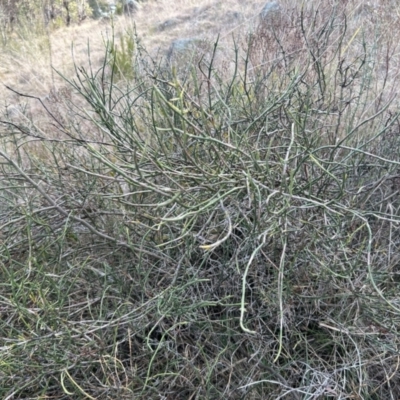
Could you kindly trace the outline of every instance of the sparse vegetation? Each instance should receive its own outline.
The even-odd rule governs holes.
[[[399,22],[395,13],[378,15],[348,0],[327,3],[312,2],[285,9],[272,21],[259,18],[250,33],[234,36],[228,47],[225,36],[205,44],[189,65],[179,58],[171,64],[164,55],[150,52],[132,31],[108,39],[102,62],[94,61],[88,45],[86,66],[76,63],[75,72],[55,79],[65,82],[44,98],[13,91],[22,99],[36,104],[34,110],[7,107],[1,122],[0,168],[0,281],[1,337],[0,397],[6,399],[355,399],[396,399],[400,397],[398,366],[400,313],[399,252],[399,110],[395,82],[399,66],[394,32]]]

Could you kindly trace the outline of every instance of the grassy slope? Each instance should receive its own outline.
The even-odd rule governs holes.
[[[87,65],[87,45],[90,41],[91,54],[95,64],[104,57],[104,40],[111,35],[111,23],[106,21],[88,21],[80,25],[61,29],[50,33],[50,44],[45,32],[44,38],[36,38],[26,33],[30,26],[24,27],[21,33],[17,32],[12,35],[12,39],[2,53],[0,60],[0,77],[2,83],[37,95],[44,96],[48,94],[53,86],[51,64],[58,71],[69,76],[73,71],[73,64],[71,47],[73,43],[75,60],[78,65]],[[165,0],[154,2],[144,2],[133,20],[122,18],[118,18],[115,23],[115,31],[117,35],[127,30],[132,30],[134,24],[143,43],[148,50],[156,52],[160,49],[165,52],[174,39],[198,37],[214,40],[219,33],[224,38],[241,31],[245,31],[257,21],[257,15],[263,6],[263,2],[257,1],[248,1],[245,5],[239,1],[228,1],[222,2],[205,0],[201,1],[188,1],[184,0],[174,1],[172,7],[170,1]],[[2,92],[2,103],[7,97],[8,92]],[[61,81],[57,80],[58,85],[63,85]]]

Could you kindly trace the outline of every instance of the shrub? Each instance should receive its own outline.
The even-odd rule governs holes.
[[[2,159],[1,273],[3,358],[1,394],[5,398],[35,396],[105,398],[195,398],[199,399],[280,398],[398,398],[400,388],[397,375],[399,310],[397,256],[399,220],[397,132],[400,120],[388,84],[396,74],[389,57],[382,61],[376,54],[377,44],[359,30],[348,31],[347,9],[339,1],[335,6],[305,9],[270,27],[262,23],[245,43],[235,43],[233,69],[219,62],[219,43],[195,65],[170,68],[150,58],[138,44],[126,70],[112,42],[102,68],[77,68],[75,80],[68,81],[75,94],[64,101],[70,112],[62,119],[45,106],[58,133],[42,130],[38,125],[4,124]]]
[[[128,32],[121,35],[119,39],[119,46],[113,39],[109,44],[109,61],[111,65],[112,72],[115,76],[112,78],[117,80],[123,78],[130,80],[134,79],[134,74],[135,66],[134,62],[135,54],[135,32]]]

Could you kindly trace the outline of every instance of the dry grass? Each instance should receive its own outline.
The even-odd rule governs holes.
[[[111,25],[109,21],[88,21],[79,25],[63,28],[50,33],[50,37],[46,36],[46,31],[42,37],[28,37],[20,41],[15,33],[15,40],[9,41],[7,48],[2,52],[0,76],[2,83],[27,92],[42,96],[48,94],[53,85],[53,74],[51,66],[69,77],[73,72],[74,64],[72,59],[71,48],[73,43],[75,63],[79,65],[87,65],[87,46],[90,42],[92,62],[98,65],[104,55],[104,47],[105,39],[111,35]],[[154,52],[161,48],[165,53],[172,40],[183,37],[199,37],[213,40],[218,32],[227,35],[242,26],[247,29],[249,22],[253,22],[263,3],[257,2],[248,2],[244,8],[239,1],[216,2],[206,1],[198,2],[176,1],[171,8],[171,2],[165,1],[144,3],[133,20],[121,17],[115,19],[114,29],[117,36],[126,30],[132,30],[133,23],[143,43],[148,50]]]
[[[159,52],[165,56],[173,40],[181,38],[199,38],[213,42],[219,34],[219,52],[226,48],[228,54],[233,45],[232,38],[243,43],[247,40],[247,34],[257,28],[259,21],[259,13],[265,3],[260,1],[246,1],[231,0],[222,2],[207,0],[199,2],[183,0],[171,2],[166,0],[144,2],[133,20],[120,17],[115,19],[114,32],[117,37],[127,31],[131,32],[134,25],[144,47],[153,55]],[[0,82],[23,93],[29,93],[41,97],[49,95],[51,91],[64,86],[64,82],[54,72],[53,68],[69,78],[74,74],[74,64],[88,66],[87,46],[90,42],[91,62],[99,67],[104,57],[104,45],[107,37],[110,37],[112,30],[110,22],[92,21],[88,20],[80,25],[62,28],[54,32],[43,31],[43,35],[39,37],[24,34],[20,40],[15,32],[0,56]],[[353,0],[342,2],[341,7],[346,7],[348,22],[347,32],[349,40],[359,41],[360,37],[351,37],[359,28],[363,27],[363,35],[377,35],[381,38],[376,41],[379,47],[379,41],[397,43],[399,5],[386,2],[377,2],[368,6],[361,2]],[[284,0],[280,2],[287,21],[294,11],[301,8],[302,2],[295,3]],[[18,97],[5,90],[0,98],[2,104],[18,104]],[[305,12],[319,9],[323,14],[324,4],[316,1],[305,3]],[[378,58],[386,57],[383,46],[376,49]],[[385,25],[380,24],[379,32],[375,30],[377,20],[385,20]],[[284,42],[287,29],[281,32]],[[74,49],[72,57],[72,44]]]
[[[145,48],[153,55],[160,51],[164,56],[173,40],[181,38],[200,38],[213,42],[219,34],[220,50],[224,48],[232,49],[232,37],[245,42],[248,33],[255,29],[259,22],[259,13],[265,3],[260,1],[250,1],[244,2],[235,0],[223,1],[191,1],[183,0],[171,2],[166,0],[144,2],[133,20],[120,17],[116,18],[114,28],[116,37],[126,31],[131,31],[134,25]],[[43,97],[63,83],[54,72],[52,67],[69,77],[74,73],[74,64],[72,56],[72,43],[74,48],[74,57],[76,65],[87,65],[87,47],[90,42],[91,58],[94,65],[100,65],[104,55],[104,45],[106,38],[110,37],[112,29],[109,22],[88,21],[79,25],[63,28],[39,37],[31,37],[24,34],[20,40],[14,32],[15,39],[9,41],[7,48],[3,49],[0,59],[0,78],[2,83],[23,92]],[[342,2],[347,9],[349,38],[359,27],[367,28],[362,33],[371,35],[378,34],[385,43],[388,35],[393,42],[397,43],[398,5],[383,2],[368,6],[355,0]],[[284,0],[280,2],[287,18],[303,5],[300,1],[296,3]],[[16,103],[16,97],[5,90],[1,98],[2,103]],[[316,1],[306,3],[305,11],[318,8],[323,11],[324,5]],[[387,22],[377,33],[374,27],[377,19]]]

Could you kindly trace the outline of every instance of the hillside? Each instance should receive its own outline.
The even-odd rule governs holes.
[[[200,38],[214,41],[219,34],[222,40],[229,43],[233,35],[237,36],[244,35],[256,24],[264,3],[259,1],[248,1],[245,5],[240,1],[189,1],[183,0],[171,2],[166,0],[141,2],[141,8],[131,17],[114,16],[113,21],[108,18],[93,20],[88,18],[80,24],[54,29],[45,26],[37,28],[42,35],[36,36],[28,33],[34,28],[26,22],[27,26],[16,27],[14,32],[4,32],[8,36],[0,60],[0,78],[2,83],[16,89],[42,96],[48,95],[52,88],[64,84],[52,70],[71,76],[74,70],[74,60],[79,65],[88,65],[88,44],[89,42],[92,61],[99,66],[104,56],[105,41],[110,37],[113,28],[117,37],[127,31],[131,33],[134,29],[148,51],[165,55],[175,39]],[[3,100],[10,94],[5,91],[2,96]]]

